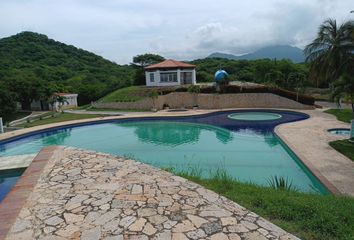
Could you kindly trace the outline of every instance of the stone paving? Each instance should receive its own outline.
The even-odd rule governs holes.
[[[61,156],[49,159],[33,191],[26,201],[6,239],[85,239],[173,239],[177,240],[190,239],[234,240],[245,239],[298,239],[273,224],[233,202],[192,182],[145,164],[100,153],[72,148],[57,147],[54,151]]]

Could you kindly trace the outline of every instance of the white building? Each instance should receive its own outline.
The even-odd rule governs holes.
[[[173,60],[165,60],[165,61],[145,67],[146,86],[174,86],[186,84],[196,84],[196,74],[195,65],[185,63]]]
[[[73,108],[71,107],[76,107],[78,106],[77,99],[78,94],[68,93],[55,93],[55,95],[60,96],[65,98],[65,100],[62,106],[62,109]],[[59,109],[59,102],[55,102],[53,108],[57,110]]]
[[[59,104],[61,103],[55,102],[53,106],[53,107],[46,101],[38,100],[40,101],[33,101],[31,104],[31,110],[35,111],[39,111],[58,110],[59,108]],[[62,109],[64,109],[78,106],[77,99],[78,94],[66,93],[54,93],[54,95],[65,97],[65,101],[66,100],[63,104]]]

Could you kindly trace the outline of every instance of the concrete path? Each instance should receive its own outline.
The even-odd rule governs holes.
[[[118,158],[105,154],[71,148],[56,147],[40,176],[38,181],[11,228],[6,238],[15,240],[28,239],[146,239],[210,239],[214,240],[267,239],[298,239],[264,219],[233,202],[196,184],[153,167],[135,161]],[[35,164],[42,164],[44,160],[42,156]],[[49,154],[46,149],[45,157]]]
[[[354,162],[349,159],[329,146],[329,142],[346,138],[343,136],[331,134],[326,130],[333,128],[349,128],[349,124],[338,121],[333,115],[325,113],[319,110],[313,111],[301,111],[312,116],[309,119],[302,121],[290,123],[286,123],[277,127],[275,131],[300,158],[305,164],[308,164],[315,174],[319,174],[320,177],[325,177],[320,181],[325,181],[327,180],[339,190],[339,192],[347,195],[354,196]]]
[[[37,154],[23,154],[25,155],[20,155],[4,157],[0,157],[0,170],[13,169],[19,168],[23,168],[28,167],[34,158]]]

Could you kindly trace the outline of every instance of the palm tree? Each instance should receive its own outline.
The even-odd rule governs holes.
[[[329,19],[320,25],[317,36],[313,41],[313,42],[306,46],[304,53],[306,56],[306,61],[311,63],[311,72],[314,77],[315,75],[317,87],[321,82],[328,83],[338,79],[341,75],[352,67],[353,67],[354,57],[353,59],[354,45],[353,31],[354,29],[354,21],[348,21],[338,26],[335,19]]]
[[[336,81],[331,85],[331,88],[332,98],[339,102],[341,98],[347,98],[351,104],[352,109],[353,113],[353,118],[354,116],[354,75],[345,74],[342,76]]]

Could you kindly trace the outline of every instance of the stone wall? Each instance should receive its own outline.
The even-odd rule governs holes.
[[[287,98],[282,97],[271,93],[249,93],[227,94],[201,94],[195,95],[195,94],[180,92],[182,93],[174,92],[169,94],[157,97],[159,98],[155,100],[155,108],[162,109],[164,104],[166,104],[171,108],[191,108],[195,105],[198,105],[202,109],[240,108],[277,108],[300,109],[313,109],[313,106],[305,105]],[[151,109],[153,106],[153,99],[147,98],[134,102],[121,102],[103,103],[97,102],[92,104],[93,107],[100,108],[125,109]]]

